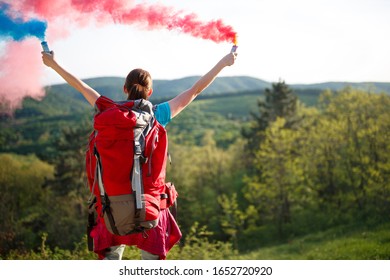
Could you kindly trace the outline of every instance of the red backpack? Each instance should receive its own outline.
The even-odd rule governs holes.
[[[168,208],[175,203],[177,193],[173,184],[165,182],[167,153],[167,136],[165,128],[155,119],[152,104],[148,101],[143,99],[120,102],[115,102],[106,97],[100,96],[95,103],[96,111],[94,118],[94,131],[90,134],[88,148],[86,154],[86,172],[91,193],[96,196],[96,211],[103,220],[108,230],[114,235],[124,235],[141,232],[157,226],[160,209]]]

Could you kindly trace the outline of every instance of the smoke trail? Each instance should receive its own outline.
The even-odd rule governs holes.
[[[40,77],[42,73],[42,69],[39,55],[34,56],[33,53],[39,54],[40,50],[37,40],[30,40],[29,37],[36,37],[41,40],[44,39],[47,26],[46,22],[36,19],[25,20],[20,14],[10,9],[10,5],[0,1],[0,38],[3,42],[2,54],[0,57],[0,93],[3,97],[2,100],[8,100],[11,106],[16,107],[20,101],[24,96],[43,96],[42,86],[40,82]]]
[[[119,0],[91,0],[87,1],[79,0],[59,0],[55,1],[47,0],[21,0],[9,3],[16,10],[20,10],[26,13],[31,13],[43,18],[47,19],[50,23],[56,19],[61,18],[66,19],[77,25],[83,25],[88,20],[94,19],[95,23],[101,25],[114,23],[131,25],[136,24],[148,30],[161,29],[178,30],[195,37],[214,41],[215,42],[234,42],[236,33],[232,27],[226,24],[220,19],[209,21],[202,21],[195,13],[186,13],[161,4],[137,4],[133,1]]]
[[[30,38],[20,42],[12,41],[6,42],[4,55],[0,57],[1,72],[0,73],[0,95],[1,95],[10,101],[13,107],[17,107],[24,96],[41,97],[44,93],[40,79],[43,69],[40,55],[31,55],[35,53],[40,54],[41,49],[39,43],[35,40]]]
[[[12,40],[19,41],[31,36],[34,36],[42,40],[44,39],[47,26],[46,22],[35,19],[32,19],[28,21],[24,21],[22,18],[18,17],[14,18],[10,15],[9,6],[8,4],[0,2],[0,37],[4,37],[6,39],[11,38]]]
[[[128,24],[139,23],[146,23],[148,29],[166,28],[170,30],[176,29],[195,37],[211,40],[215,42],[234,42],[236,35],[236,33],[231,26],[225,25],[221,19],[204,22],[199,19],[197,15],[193,13],[189,14],[184,14],[169,7],[158,5],[146,5],[138,4],[127,12],[115,16],[115,19],[122,23]]]
[[[177,30],[195,37],[213,41],[218,43],[223,42],[230,42],[235,43],[236,33],[232,27],[226,24],[220,19],[208,21],[202,21],[195,13],[186,13],[161,4],[155,4],[137,3],[133,0],[30,0],[0,0],[0,40],[7,41],[2,56],[0,53],[0,94],[5,96],[14,101],[25,95],[40,96],[43,92],[39,84],[43,69],[40,59],[40,43],[35,41],[35,47],[30,43],[25,42],[26,38],[33,36],[43,40],[46,32],[50,43],[71,33],[73,28],[82,28],[91,23],[101,26],[115,23],[116,24],[134,25],[147,30],[162,29]],[[47,27],[45,21],[50,22]]]

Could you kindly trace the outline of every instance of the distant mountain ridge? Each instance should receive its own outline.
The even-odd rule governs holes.
[[[86,122],[86,125],[91,125],[91,119],[94,111],[83,96],[67,84],[59,84],[46,87],[46,95],[39,99],[25,97],[22,101],[20,108],[15,109],[11,118],[7,110],[3,115],[0,110],[0,124],[5,131],[11,131],[8,135],[25,135],[27,140],[23,146],[24,153],[34,153],[37,146],[30,143],[42,142],[40,150],[45,151],[47,131],[51,134],[58,134],[62,127],[72,126],[81,122]],[[272,83],[251,77],[242,76],[238,77],[218,77],[209,88],[197,98],[198,104],[203,104],[203,109],[209,113],[216,113],[223,117],[250,120],[250,112],[256,112],[258,101],[264,97],[264,88],[271,88]],[[297,85],[289,85],[294,91],[300,102],[306,106],[317,106],[320,94],[327,88],[334,90],[341,89],[348,86],[366,89],[371,91],[382,92],[390,95],[390,83],[323,83],[321,84]],[[199,78],[195,76],[174,80],[154,80],[154,93],[151,99],[154,104],[167,100],[188,88]],[[115,100],[124,100],[123,87],[125,78],[119,77],[102,77],[83,80],[100,93]],[[14,145],[10,144],[9,148],[3,147],[3,151],[12,151]]]
[[[303,84],[295,84],[289,85],[293,88],[302,89],[322,89],[339,90],[346,87],[350,86],[351,87],[369,91],[380,92],[390,93],[390,83],[384,82],[323,82],[325,83]]]
[[[233,93],[247,91],[261,90],[272,85],[270,83],[256,78],[245,76],[236,76],[232,77],[219,77],[201,94],[205,95],[212,94]],[[170,80],[153,80],[154,97],[160,99],[168,99],[191,87],[201,76],[191,76],[185,78]],[[124,77],[96,77],[82,80],[95,89],[100,93],[116,100],[124,98],[123,91],[123,86],[125,79]],[[58,84],[46,87],[52,92],[62,92],[70,94],[76,93],[76,91],[64,83],[65,84]]]
[[[257,78],[246,76],[233,76],[231,77],[218,77],[201,95],[231,94],[251,91],[263,90],[272,86],[272,83]],[[347,86],[377,92],[385,92],[390,94],[390,83],[372,82],[363,82],[359,83],[345,82],[324,82],[326,83],[306,84],[287,84],[292,88],[306,90],[312,89],[321,90],[329,89],[334,90],[339,90]],[[154,94],[152,99],[168,99],[191,87],[201,76],[191,76],[185,78],[170,80],[160,80],[158,79],[153,81]],[[83,80],[100,93],[116,100],[120,100],[124,98],[123,91],[124,77],[97,77]],[[57,92],[72,94],[76,98],[84,99],[76,91],[66,84],[56,84],[58,85],[47,86],[48,90],[54,93]]]

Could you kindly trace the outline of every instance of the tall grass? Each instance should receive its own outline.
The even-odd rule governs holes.
[[[210,233],[204,228],[200,228],[195,224],[191,230],[191,233],[187,236],[183,243],[175,246],[169,253],[167,259],[172,260],[224,260],[228,259],[247,260],[390,260],[390,223],[386,223],[372,228],[366,227],[354,228],[340,227],[294,239],[286,243],[262,248],[244,253],[240,253],[234,249],[230,243],[216,242],[210,242],[207,237]],[[96,255],[86,249],[86,238],[76,245],[73,251],[56,248],[48,248],[45,243],[47,236],[43,234],[41,247],[34,251],[27,252],[13,251],[7,257],[7,259],[16,260],[91,260],[96,259]],[[128,247],[125,251],[123,259],[127,259],[140,260],[140,255],[139,250],[133,247]]]
[[[266,247],[240,255],[238,259],[265,260],[390,260],[390,223],[386,223],[372,228],[365,227],[350,229],[344,227],[340,227],[294,239],[284,244]]]

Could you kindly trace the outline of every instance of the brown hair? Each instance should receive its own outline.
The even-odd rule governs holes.
[[[138,68],[133,70],[127,75],[124,86],[128,94],[128,100],[144,99],[148,99],[150,90],[152,89],[152,79],[150,74],[148,71],[141,69]]]

